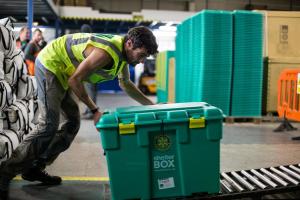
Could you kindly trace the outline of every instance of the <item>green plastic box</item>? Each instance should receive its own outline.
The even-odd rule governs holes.
[[[164,52],[159,52],[156,59],[156,72],[157,100],[160,103],[164,102],[164,103],[168,102],[169,86],[169,73],[170,59],[173,58],[174,58],[174,51],[162,51]]]
[[[206,103],[197,102],[187,103],[167,104],[148,106],[137,106],[133,107],[119,108],[114,112],[103,115],[97,126],[101,134],[102,145],[106,153],[112,197],[114,200],[133,199],[148,199],[174,197],[190,196],[196,193],[218,193],[220,189],[219,183],[220,163],[220,140],[222,137],[222,124],[223,114],[221,110]]]

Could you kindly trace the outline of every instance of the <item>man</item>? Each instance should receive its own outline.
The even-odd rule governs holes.
[[[23,27],[20,29],[19,36],[16,40],[16,46],[17,48],[22,50],[24,52],[25,49],[29,41],[29,31],[27,27]]]
[[[71,90],[84,103],[86,104],[93,114],[93,118],[95,125],[103,115],[101,111],[87,94],[82,81],[88,81],[94,83],[112,79],[119,75],[120,84],[127,94],[142,104],[147,105],[153,104],[153,102],[141,93],[130,80],[129,76],[129,72],[127,64],[135,65],[141,62],[150,55],[157,53],[157,45],[156,40],[152,32],[148,29],[144,27],[136,27],[129,30],[125,37],[114,35],[79,33],[64,36],[57,39],[49,44],[41,51],[36,60],[35,73],[38,86],[38,95],[40,100],[44,103],[45,111],[41,118],[38,133],[32,134],[23,141],[13,153],[10,159],[2,164],[0,170],[0,192],[2,199],[6,199],[8,195],[9,182],[17,173],[22,173],[23,179],[31,181],[40,181],[46,184],[56,185],[61,183],[61,178],[57,176],[51,176],[44,171],[46,164],[54,161],[60,153],[68,148],[79,130],[80,118],[79,110],[78,106],[71,96]],[[62,126],[60,131],[56,134],[59,123],[59,116],[61,109],[65,115],[66,121]]]
[[[35,29],[34,33],[33,31],[33,35],[32,39],[27,45],[24,51],[24,55],[27,67],[28,74],[33,76],[34,74],[34,72],[35,60],[37,56],[41,49],[39,45],[40,42],[43,38],[42,31],[39,29]]]

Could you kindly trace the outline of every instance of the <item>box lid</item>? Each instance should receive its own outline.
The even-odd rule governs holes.
[[[223,119],[223,114],[221,110],[204,102],[192,102],[190,103],[161,104],[157,105],[141,106],[134,106],[117,108],[115,112],[104,114],[96,126],[97,128],[102,129],[117,127],[121,127],[119,124],[149,125],[153,124],[166,123],[174,123],[185,122],[189,121],[193,124],[194,123],[203,123],[203,119],[206,120],[210,120]]]

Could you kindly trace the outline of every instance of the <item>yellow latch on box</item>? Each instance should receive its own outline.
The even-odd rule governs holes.
[[[189,128],[204,128],[205,126],[205,118],[203,117],[199,118],[190,118],[189,121]]]
[[[134,134],[135,132],[135,125],[134,123],[126,124],[120,123],[119,126],[119,134]]]

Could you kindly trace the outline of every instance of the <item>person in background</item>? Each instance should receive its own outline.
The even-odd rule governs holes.
[[[42,49],[47,45],[47,42],[45,40],[43,35],[42,34],[42,38],[38,44],[41,50]]]
[[[29,31],[27,27],[23,27],[20,29],[19,36],[16,40],[16,47],[17,49],[21,49],[24,53],[24,51],[26,47],[29,42]]]
[[[41,49],[40,45],[38,44],[42,41],[43,37],[42,32],[40,29],[35,29],[33,33],[33,35],[32,39],[27,45],[24,52],[25,59],[27,67],[28,74],[33,76],[34,74],[35,60],[37,56]]]
[[[142,26],[131,28],[125,36],[106,34],[80,33],[71,34],[60,37],[50,43],[41,51],[36,60],[35,70],[38,89],[38,98],[42,103],[41,108],[41,112],[38,129],[36,133],[30,133],[13,152],[11,157],[0,164],[0,199],[4,200],[8,199],[10,181],[18,174],[22,173],[22,178],[29,181],[39,181],[47,185],[57,185],[61,183],[62,179],[58,176],[51,176],[45,171],[45,167],[53,162],[61,153],[69,148],[80,128],[80,114],[78,105],[72,96],[72,92],[90,109],[93,114],[93,119],[95,126],[102,116],[103,112],[92,100],[88,95],[83,84],[84,80],[95,84],[96,83],[111,80],[118,76],[119,83],[121,87],[131,98],[144,105],[153,105],[154,103],[138,89],[130,79],[128,64],[135,66],[139,63],[143,62],[148,57],[157,53],[158,46],[154,35],[148,28]],[[64,113],[66,120],[58,133],[60,118],[60,110]]]
[[[88,94],[95,103],[97,106],[97,84],[93,84],[93,83],[86,82],[85,84],[85,88]],[[84,119],[93,119],[93,114],[87,106],[86,106],[85,110],[82,115],[81,118]],[[91,26],[87,24],[83,24],[81,27],[80,31],[83,33],[91,33],[93,32]]]

